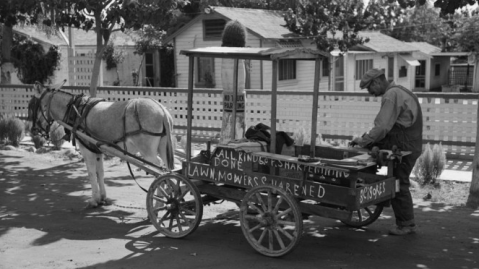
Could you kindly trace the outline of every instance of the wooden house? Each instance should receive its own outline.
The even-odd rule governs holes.
[[[237,20],[245,26],[248,34],[245,46],[252,47],[298,47],[315,48],[315,44],[310,40],[294,34],[284,27],[285,23],[282,11],[220,7],[213,7],[208,13],[201,14],[184,26],[166,38],[165,43],[171,43],[175,51],[176,86],[180,88],[187,88],[188,59],[184,56],[179,54],[181,50],[203,47],[221,46],[221,35],[226,23],[231,20]],[[421,65],[413,53],[420,52],[418,48],[410,44],[395,39],[379,32],[360,32],[360,36],[367,37],[371,40],[362,45],[351,48],[348,52],[339,57],[332,57],[323,61],[320,72],[320,91],[360,91],[359,82],[363,74],[371,68],[377,68],[384,69],[386,76],[397,83],[411,89],[415,81],[415,67]],[[292,60],[279,62],[278,89],[284,91],[312,91],[314,73],[313,63],[303,62],[297,62]],[[195,87],[201,88],[208,87],[221,87],[220,64],[219,60],[213,60],[209,58],[201,58],[196,60],[195,73]],[[267,89],[271,87],[270,75],[272,68],[271,63],[259,61],[246,62],[247,76],[246,89]]]

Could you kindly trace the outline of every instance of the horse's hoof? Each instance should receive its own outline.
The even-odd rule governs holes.
[[[112,205],[113,203],[113,201],[111,199],[105,198],[101,200],[100,204],[102,205],[109,206],[107,205]]]
[[[91,200],[89,200],[86,207],[87,208],[89,209],[96,208],[100,205],[95,201]]]

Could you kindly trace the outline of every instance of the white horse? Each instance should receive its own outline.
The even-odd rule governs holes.
[[[174,167],[174,145],[172,139],[173,121],[171,115],[164,106],[155,100],[147,98],[139,98],[126,101],[110,102],[94,99],[81,95],[75,95],[65,91],[46,88],[39,83],[34,83],[34,95],[29,106],[29,113],[33,114],[33,128],[39,127],[46,135],[54,120],[60,120],[85,132],[96,140],[114,143],[132,154],[140,153],[145,160],[161,167],[162,160],[166,168],[171,171]],[[85,161],[92,189],[92,197],[87,201],[92,208],[102,204],[108,204],[104,181],[103,156],[100,151],[96,152],[96,148],[75,138],[76,142]]]

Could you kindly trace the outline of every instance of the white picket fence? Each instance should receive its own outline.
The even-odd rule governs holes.
[[[446,150],[449,159],[462,159],[471,160],[474,155],[476,133],[478,94],[474,93],[417,93],[422,107],[424,124],[423,131],[424,143],[441,143]],[[364,92],[320,92],[319,99],[317,130],[326,140],[346,141],[356,134],[362,134],[371,128],[375,116],[379,109],[381,99],[373,97]],[[110,87],[98,87],[97,96],[110,101],[127,100],[140,97],[149,97],[157,100],[166,106],[174,119],[174,135],[185,135],[187,122],[187,90],[176,88]],[[293,133],[303,127],[308,134],[311,129],[312,105],[312,92],[279,92],[277,110],[277,130]],[[221,127],[222,109],[221,89],[195,89],[193,100],[193,134],[199,137],[210,138],[218,134]],[[28,102],[33,94],[31,85],[0,85],[0,114],[7,114],[26,119]],[[267,125],[271,125],[271,92],[263,90],[248,90],[246,104],[247,125],[254,125],[261,122]],[[76,94],[88,94],[88,87],[64,87],[64,89]]]

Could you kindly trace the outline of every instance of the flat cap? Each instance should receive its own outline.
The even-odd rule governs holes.
[[[372,81],[374,79],[385,73],[381,70],[374,68],[376,69],[371,69],[364,74],[360,82],[360,88],[363,89],[368,87]]]

